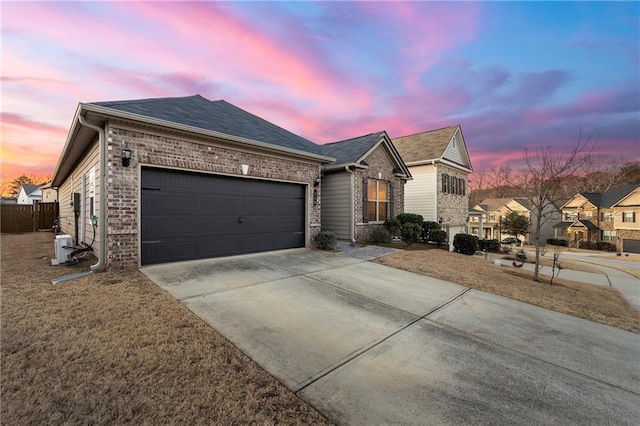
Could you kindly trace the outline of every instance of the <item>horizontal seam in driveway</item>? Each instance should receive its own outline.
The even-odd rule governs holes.
[[[346,356],[340,360],[308,378],[297,387],[293,389],[294,393],[299,393],[312,384],[343,366],[349,362],[362,355],[394,336],[421,320],[446,306],[465,294],[471,288],[466,288],[461,292],[444,302],[436,306],[422,316],[418,316],[414,319],[408,322],[393,332],[387,335],[375,340]],[[380,302],[370,299],[378,303]]]
[[[283,277],[277,278],[267,281],[262,281],[248,284],[215,291],[201,293],[177,300],[185,301],[201,297],[205,297],[211,295],[224,293],[240,289],[262,285],[297,277],[304,277],[310,280],[314,280],[333,286],[332,284],[323,282],[307,275],[309,274],[343,268],[357,264],[366,262],[366,261],[340,266],[331,266],[324,269],[317,270],[306,272],[299,272],[283,267],[274,265],[267,262],[261,262],[251,258],[251,261],[276,269],[279,269],[293,274]]]
[[[439,327],[451,330],[459,334],[461,334],[473,340],[495,347],[499,347],[505,350],[517,353],[538,361],[545,363],[581,376],[621,390],[636,395],[640,395],[638,392],[607,381],[572,369],[535,356],[514,348],[502,344],[470,333],[458,328],[438,322],[430,318],[423,318],[427,321]]]

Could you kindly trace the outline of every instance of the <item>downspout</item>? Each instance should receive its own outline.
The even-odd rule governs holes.
[[[354,173],[347,164],[344,169],[351,175],[350,178],[350,210],[352,219],[350,221],[350,229],[351,243],[356,244],[355,233],[355,209],[354,200],[355,192]]]
[[[107,191],[107,186],[106,153],[106,146],[105,131],[100,127],[87,122],[83,116],[79,115],[79,121],[82,125],[97,131],[99,138],[100,172],[100,207],[99,220],[100,250],[99,250],[97,263],[90,266],[91,271],[98,271],[105,265],[106,247],[107,247],[106,240],[106,221],[107,199],[106,195]]]

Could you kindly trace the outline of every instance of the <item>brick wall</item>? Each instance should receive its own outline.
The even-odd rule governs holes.
[[[320,165],[285,156],[275,156],[271,153],[255,151],[240,144],[220,140],[192,139],[143,131],[111,122],[107,127],[108,150],[107,155],[107,201],[108,205],[107,226],[107,269],[121,269],[136,268],[140,265],[139,252],[139,180],[140,166],[162,166],[187,170],[242,176],[241,164],[249,164],[249,176],[277,180],[309,184],[309,193],[307,211],[309,220],[307,233],[309,242],[320,229],[320,194],[318,198],[318,204],[313,206],[313,182],[319,173]],[[122,167],[121,152],[125,145],[131,149],[132,157],[129,168]]]
[[[355,237],[357,241],[365,242],[368,238],[369,233],[372,228],[381,224],[377,222],[369,223],[363,223],[363,189],[363,180],[365,176],[370,179],[378,179],[393,183],[393,203],[392,212],[394,217],[400,213],[404,212],[404,187],[405,181],[393,175],[393,170],[395,166],[384,147],[381,145],[365,158],[368,165],[368,169],[356,169],[355,174],[354,202],[355,210]],[[380,177],[378,173],[382,173]]]
[[[437,168],[438,172],[437,176],[438,192],[437,194],[438,198],[438,212],[437,217],[443,219],[442,223],[454,226],[464,226],[468,215],[468,196],[469,192],[468,183],[468,174],[451,167],[444,165],[440,163]],[[454,177],[465,180],[466,196],[459,195],[442,192],[442,174],[447,174]]]

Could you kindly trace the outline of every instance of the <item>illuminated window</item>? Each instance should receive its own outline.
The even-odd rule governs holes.
[[[388,215],[388,205],[389,199],[388,183],[384,181],[374,180],[369,179],[367,185],[367,208],[368,220],[371,222],[383,221],[387,219]]]
[[[636,216],[635,212],[623,212],[622,217],[622,222],[627,222],[632,223],[636,221]]]

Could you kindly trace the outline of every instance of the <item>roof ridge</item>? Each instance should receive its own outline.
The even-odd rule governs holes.
[[[418,132],[407,135],[392,138],[392,140],[397,139],[405,138],[413,136],[421,135],[422,134],[434,132],[450,128],[457,127],[461,127],[461,125],[459,124],[454,124],[456,125],[446,126],[441,128],[430,130]]]
[[[98,104],[119,105],[135,103],[149,103],[157,101],[172,100],[180,99],[199,98],[212,103],[219,102],[217,101],[212,101],[206,98],[199,94],[184,96],[160,97],[148,98],[132,99],[126,100],[104,101],[100,101],[88,102],[88,104]]]
[[[357,139],[368,137],[373,135],[380,134],[385,132],[383,129],[382,131],[374,132],[367,134],[346,139],[338,141],[331,142],[323,144],[320,146],[325,146],[330,145],[347,142]]]

